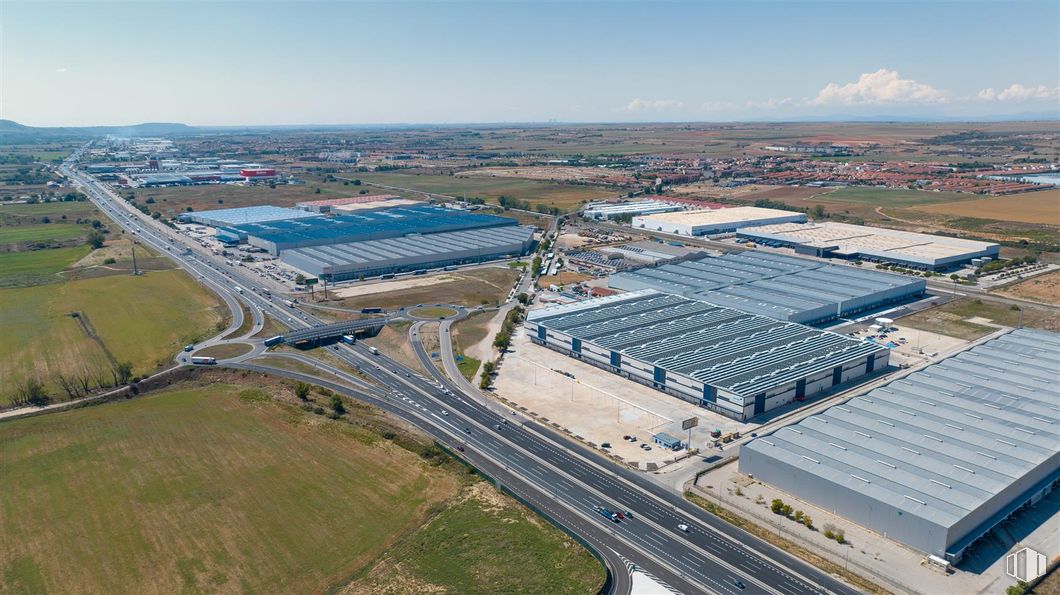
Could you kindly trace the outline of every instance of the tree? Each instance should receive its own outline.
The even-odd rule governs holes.
[[[793,508],[790,504],[784,504],[781,509],[781,514],[785,516],[789,516],[792,514]]]
[[[14,401],[16,405],[30,405],[38,407],[42,407],[48,404],[51,400],[42,382],[35,378],[30,378],[16,384],[16,396]]]
[[[797,522],[802,522],[802,520],[804,516],[804,512],[801,510],[796,510],[794,514],[794,517]]]
[[[338,394],[333,394],[331,398],[330,405],[333,412],[337,415],[343,415],[346,411],[342,398]]]
[[[133,364],[127,361],[118,363],[115,370],[118,377],[119,384],[127,383],[132,376]]]
[[[87,237],[87,241],[90,246],[94,249],[99,249],[103,247],[104,243],[104,236],[100,232],[96,231],[91,231]]]
[[[303,401],[307,401],[310,393],[310,386],[303,382],[299,382],[295,388],[295,394],[299,399]]]
[[[294,281],[297,285],[301,285],[305,283],[306,279],[304,275],[298,273],[295,277]]]
[[[47,224],[51,223],[50,217],[46,216],[44,216],[41,221],[42,221],[43,224]]]
[[[517,299],[521,304],[526,305],[529,303],[529,295],[525,292],[520,292],[522,293],[518,294]]]
[[[320,188],[316,188],[314,191],[314,194],[321,194],[321,190]]]
[[[952,274],[948,277],[952,280],[955,281],[959,280],[959,274],[958,276],[955,272],[954,274]]]
[[[822,219],[826,217],[825,209],[823,205],[818,204],[813,207],[812,212],[812,216],[816,219]]]
[[[1028,586],[1029,585],[1025,582],[1021,580],[1014,585],[1011,585],[1006,588],[1006,595],[1024,595]]]
[[[773,499],[771,502],[771,511],[775,514],[781,514],[783,510],[784,504],[781,499]]]
[[[804,515],[802,519],[802,523],[809,529],[813,530],[813,522],[811,517],[807,515]]]

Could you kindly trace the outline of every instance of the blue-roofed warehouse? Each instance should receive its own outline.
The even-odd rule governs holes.
[[[922,279],[848,266],[833,265],[814,260],[759,251],[750,251],[715,257],[703,255],[680,261],[613,274],[608,279],[609,288],[631,291],[650,288],[774,318],[804,324],[819,324],[922,296],[926,289],[926,282]]]
[[[330,217],[314,216],[298,219],[262,222],[228,226],[218,230],[219,238],[246,242],[253,246],[262,248],[273,255],[278,255],[284,250],[400,237],[411,234],[424,234],[517,225],[517,221],[509,218],[468,213],[426,205],[394,208],[380,211]]]

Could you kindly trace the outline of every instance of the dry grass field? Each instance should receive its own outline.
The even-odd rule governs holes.
[[[955,216],[1060,226],[1060,189],[1049,189],[1035,192],[941,203],[914,207],[917,211]]]
[[[394,309],[422,304],[446,304],[470,306],[477,306],[485,303],[492,304],[504,298],[520,273],[508,267],[497,266],[455,271],[444,273],[445,282],[419,285],[420,277],[413,277],[407,287],[384,292],[357,296],[330,301],[328,304],[357,309],[365,307],[382,307],[388,309]]]
[[[1002,294],[1034,301],[1060,305],[1060,270],[1042,275],[1036,276],[1018,283],[1004,287],[996,292]]]
[[[480,197],[495,204],[501,195],[527,201],[533,205],[542,204],[570,211],[578,207],[582,202],[617,196],[617,192],[596,187],[564,184],[516,178],[486,178],[404,173],[358,173],[357,177],[367,182],[430,193],[458,197]]]

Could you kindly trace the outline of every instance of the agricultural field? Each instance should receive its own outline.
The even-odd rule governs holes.
[[[17,382],[33,377],[44,382],[54,399],[62,399],[57,383],[57,375],[103,377],[110,381],[110,369],[119,362],[131,362],[135,375],[144,375],[165,365],[180,348],[215,332],[227,312],[214,296],[181,271],[168,269],[136,277],[125,275],[70,281],[59,284],[0,289],[0,300],[6,305],[0,311],[0,359],[0,377],[6,379],[0,391],[0,406],[9,402]]]
[[[266,185],[248,186],[225,184],[159,188],[145,188],[122,192],[124,194],[133,193],[137,201],[153,211],[160,211],[164,217],[174,217],[187,211],[189,207],[195,211],[202,211],[262,205],[272,205],[291,208],[298,202],[350,196],[356,196],[364,187],[344,186],[340,183],[308,183],[304,185],[277,185],[274,189]],[[318,194],[314,192],[318,188],[322,191]]]
[[[345,419],[331,420],[298,407],[289,385],[263,377],[250,386],[238,384],[235,375],[211,372],[210,377],[130,400],[0,424],[0,463],[10,484],[1,495],[0,531],[33,539],[8,540],[0,551],[0,592],[328,592],[376,579],[376,570],[400,560],[401,573],[386,576],[418,579],[444,592],[471,593],[543,589],[536,592],[594,593],[603,582],[603,570],[591,556],[563,534],[445,458],[440,452],[394,425],[377,410],[354,404]],[[328,405],[328,398],[313,391],[310,406]],[[516,559],[519,573],[510,572]]]
[[[954,216],[1048,225],[1060,226],[1060,189],[1050,189],[1035,192],[951,202],[916,207],[916,210],[930,213]]]
[[[58,242],[85,237],[91,226],[68,223],[52,223],[48,224],[27,225],[15,227],[11,226],[0,226],[0,246],[33,242]]]
[[[820,198],[832,202],[860,204],[885,207],[906,207],[968,200],[974,198],[973,194],[950,192],[932,192],[916,190],[866,187],[846,187],[833,190],[822,194]]]
[[[618,192],[589,186],[581,186],[515,178],[479,178],[424,174],[396,173],[357,173],[357,177],[366,182],[399,188],[463,198],[479,197],[496,204],[501,195],[527,201],[533,205],[541,204],[557,207],[565,211],[576,210],[583,202],[618,196]]]
[[[92,250],[88,245],[80,246],[29,251],[0,253],[0,289],[5,288],[46,284],[61,281],[59,273],[88,254]]]
[[[87,201],[52,202],[29,204],[0,204],[0,225],[9,226],[42,224],[45,217],[54,222],[74,222],[78,219],[98,219],[103,220],[102,214],[96,209],[92,203]]]

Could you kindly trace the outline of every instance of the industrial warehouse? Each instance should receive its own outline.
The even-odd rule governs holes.
[[[538,343],[727,416],[742,421],[797,400],[812,396],[888,367],[889,351],[879,346],[840,335],[649,289],[594,299],[529,312],[525,325],[531,339]]]
[[[528,253],[533,243],[534,228],[510,225],[505,226],[454,232],[446,232],[423,235],[416,234],[395,238],[286,250],[281,253],[282,261],[311,275],[325,278],[335,282],[369,276],[420,270],[427,268],[482,262],[507,256],[514,257]]]
[[[813,260],[758,251],[749,251],[716,257],[697,255],[685,260],[613,274],[608,279],[608,286],[613,289],[634,291],[648,288],[702,300],[718,305],[801,324],[819,324],[913,299],[922,296],[926,288],[926,280],[852,267],[832,265]]]
[[[632,217],[632,227],[685,236],[696,236],[711,235],[734,232],[745,227],[790,222],[804,222],[808,220],[805,213],[766,208],[745,206],[739,207],[682,211],[661,213]]]
[[[629,202],[610,202],[602,201],[589,203],[583,208],[582,215],[587,218],[599,220],[609,220],[616,217],[660,213],[682,210],[682,205],[659,200],[642,200]]]
[[[810,223],[778,223],[742,228],[737,233],[738,237],[771,246],[794,248],[795,252],[821,257],[831,257],[872,262],[890,263],[921,270],[939,271],[951,269],[980,258],[998,258],[1000,244],[835,222],[815,222]]]
[[[1018,509],[1043,497],[1060,478],[1060,389],[1055,381],[1060,375],[1060,335],[1046,331],[1021,329],[991,340],[948,359],[755,440],[740,448],[740,471],[921,552],[952,563],[958,562],[969,546]]]
[[[471,214],[432,206],[412,206],[369,212],[324,217],[319,215],[291,219],[234,225],[218,228],[217,239],[233,243],[245,242],[276,256],[285,250],[317,246],[398,237],[410,234],[421,234],[505,226],[518,224],[513,219],[488,215]],[[305,215],[311,213],[297,211]]]
[[[264,206],[257,206],[184,213],[179,216],[180,221],[196,223],[213,227],[221,227],[235,225],[242,225],[316,217],[316,214],[300,210],[266,205]]]
[[[303,203],[304,210],[265,206],[218,210],[183,214],[182,220],[216,227],[216,239],[226,245],[248,244],[311,276],[337,281],[478,262],[527,254],[532,249],[535,229],[518,225],[516,220],[504,217],[476,214],[418,203],[326,216],[315,211],[337,209],[347,205],[361,206],[405,200],[391,197],[358,199],[335,199]]]

